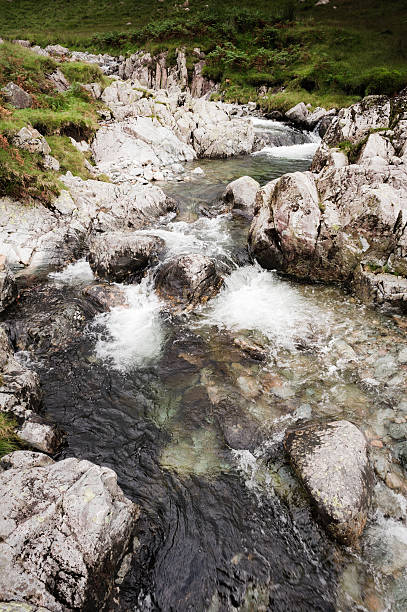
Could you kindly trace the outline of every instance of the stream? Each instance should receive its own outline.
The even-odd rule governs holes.
[[[8,321],[21,358],[40,373],[44,396],[44,414],[68,434],[60,458],[76,456],[113,468],[126,495],[141,506],[134,561],[121,586],[117,611],[202,611],[257,610],[290,611],[405,610],[407,606],[407,509],[404,497],[377,483],[375,503],[359,549],[344,549],[333,542],[315,520],[307,498],[286,460],[282,443],[285,429],[296,422],[345,418],[358,425],[368,438],[384,438],[397,458],[406,451],[403,435],[396,436],[407,415],[407,342],[401,322],[390,314],[370,310],[338,287],[293,282],[250,261],[245,247],[250,222],[243,216],[229,213],[211,216],[227,182],[248,174],[263,184],[287,172],[308,170],[317,139],[273,122],[256,120],[257,129],[272,135],[281,146],[267,146],[251,156],[222,160],[201,160],[187,164],[187,171],[199,165],[205,173],[159,185],[180,204],[180,213],[144,231],[165,239],[168,257],[183,253],[202,253],[215,257],[227,281],[218,296],[190,314],[171,315],[152,289],[151,272],[139,284],[125,287],[128,307],[117,307],[106,313],[97,312],[81,290],[95,281],[85,258],[35,281],[29,289],[22,287],[21,296]],[[261,346],[267,356],[263,362],[254,359],[240,348],[246,340]],[[386,461],[378,450],[373,462]]]

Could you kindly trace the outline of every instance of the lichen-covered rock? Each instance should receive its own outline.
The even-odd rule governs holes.
[[[11,82],[1,89],[1,91],[7,102],[13,106],[18,109],[22,109],[31,107],[32,103],[32,99],[31,95],[26,92],[20,87],[14,83]]]
[[[339,112],[337,117],[332,123],[324,137],[324,141],[330,146],[335,146],[341,142],[348,141],[354,144],[358,143],[361,139],[369,134],[371,130],[385,128],[389,127],[391,109],[390,100],[384,96],[377,96],[373,95],[365,98],[360,102],[348,108],[343,109]]]
[[[341,542],[348,545],[356,542],[363,531],[371,501],[373,477],[367,454],[367,444],[363,435],[356,426],[346,421],[336,421],[323,424],[318,424],[292,430],[286,434],[285,445],[291,464],[310,495],[322,521],[332,535]]]
[[[58,68],[56,71],[48,76],[48,79],[52,84],[58,92],[63,92],[68,90],[70,86],[69,82],[61,70]]]
[[[125,556],[130,551],[138,508],[124,496],[117,484],[116,474],[108,468],[98,466],[87,461],[70,458],[57,463],[45,455],[24,451],[18,451],[4,457],[0,462],[0,495],[3,501],[0,510],[0,594],[5,601],[19,601],[55,612],[70,610],[101,610],[107,605],[114,593],[114,581]]]
[[[198,254],[192,254],[175,257],[165,262],[158,270],[155,279],[155,286],[159,295],[168,301],[171,306],[175,309],[191,308],[201,303],[205,303],[218,293],[223,284],[223,279],[218,272],[215,262],[209,257]]]
[[[231,206],[231,208],[240,209],[249,212],[253,212],[255,202],[257,193],[260,188],[260,184],[256,180],[249,176],[243,176],[227,185],[225,192],[222,197],[225,202]]]
[[[89,262],[92,269],[97,276],[116,282],[121,282],[138,278],[145,268],[157,260],[159,255],[166,248],[163,240],[157,237],[143,234],[116,232],[107,232],[92,237],[89,243]]]
[[[407,278],[401,277],[387,273],[380,272],[374,273],[360,265],[354,275],[352,285],[354,290],[363,302],[368,304],[379,305],[386,305],[387,307],[407,313]]]
[[[17,287],[14,276],[6,263],[6,259],[4,255],[0,255],[0,313],[8,307],[14,301],[17,296]]]

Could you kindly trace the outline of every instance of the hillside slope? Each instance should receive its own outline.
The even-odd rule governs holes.
[[[323,6],[315,6],[316,0],[246,0],[237,6],[235,0],[190,0],[183,3],[154,0],[123,0],[114,4],[110,0],[88,1],[72,0],[36,1],[34,9],[31,0],[0,0],[0,35],[12,38],[26,38],[42,45],[52,42],[58,42],[73,48],[121,54],[143,49],[153,52],[173,50],[182,44],[189,51],[198,46],[208,55],[206,74],[220,82],[226,99],[230,101],[245,101],[256,98],[261,87],[259,102],[264,108],[287,107],[301,100],[330,107],[349,104],[367,93],[393,93],[407,84],[407,44],[405,34],[407,23],[407,0],[393,0],[385,3],[380,0],[334,0]]]

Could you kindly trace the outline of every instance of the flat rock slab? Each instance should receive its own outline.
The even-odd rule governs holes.
[[[108,468],[98,466],[88,461],[71,458],[56,463],[44,454],[26,451],[16,451],[0,460],[0,496],[2,500],[0,512],[0,597],[5,600],[43,607],[52,612],[71,610],[102,610],[108,602],[113,590],[115,578],[124,558],[131,548],[134,526],[139,512],[138,507],[125,497],[117,484],[116,474]]]
[[[356,426],[346,421],[336,421],[323,424],[317,424],[289,431],[286,435],[285,444],[291,463],[312,499],[323,522],[331,534],[339,541],[347,545],[355,543],[363,531],[366,521],[371,499],[373,476],[367,455],[367,444],[363,435]]]

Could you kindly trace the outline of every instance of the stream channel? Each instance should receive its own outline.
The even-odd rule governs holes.
[[[389,437],[389,428],[396,417],[407,413],[406,366],[400,364],[400,353],[407,355],[405,333],[395,317],[365,307],[338,287],[298,283],[261,268],[249,260],[246,248],[249,220],[239,214],[210,215],[228,182],[246,174],[263,184],[287,172],[307,170],[317,144],[312,136],[297,135],[287,126],[257,121],[257,129],[276,135],[280,147],[268,147],[250,156],[223,160],[199,160],[186,167],[200,166],[205,174],[159,185],[181,205],[179,215],[160,220],[149,232],[166,240],[167,254],[202,253],[215,257],[227,280],[220,294],[201,308],[180,317],[169,314],[151,286],[152,270],[140,284],[125,287],[128,306],[98,313],[81,291],[95,280],[84,257],[61,271],[48,271],[21,289],[21,298],[8,320],[20,357],[40,373],[44,395],[44,414],[67,432],[66,443],[58,458],[74,456],[113,468],[126,495],[140,505],[135,560],[121,587],[117,610],[139,611],[187,611],[260,610],[287,611],[405,610],[407,606],[407,548],[406,499],[378,483],[375,503],[359,549],[344,549],[333,542],[314,519],[307,497],[289,467],[282,444],[285,429],[297,422],[346,418],[360,427],[368,437],[387,436],[396,454],[404,443]],[[258,343],[267,353],[266,361],[255,361],[237,345],[242,339]],[[386,515],[386,502],[396,509]]]

